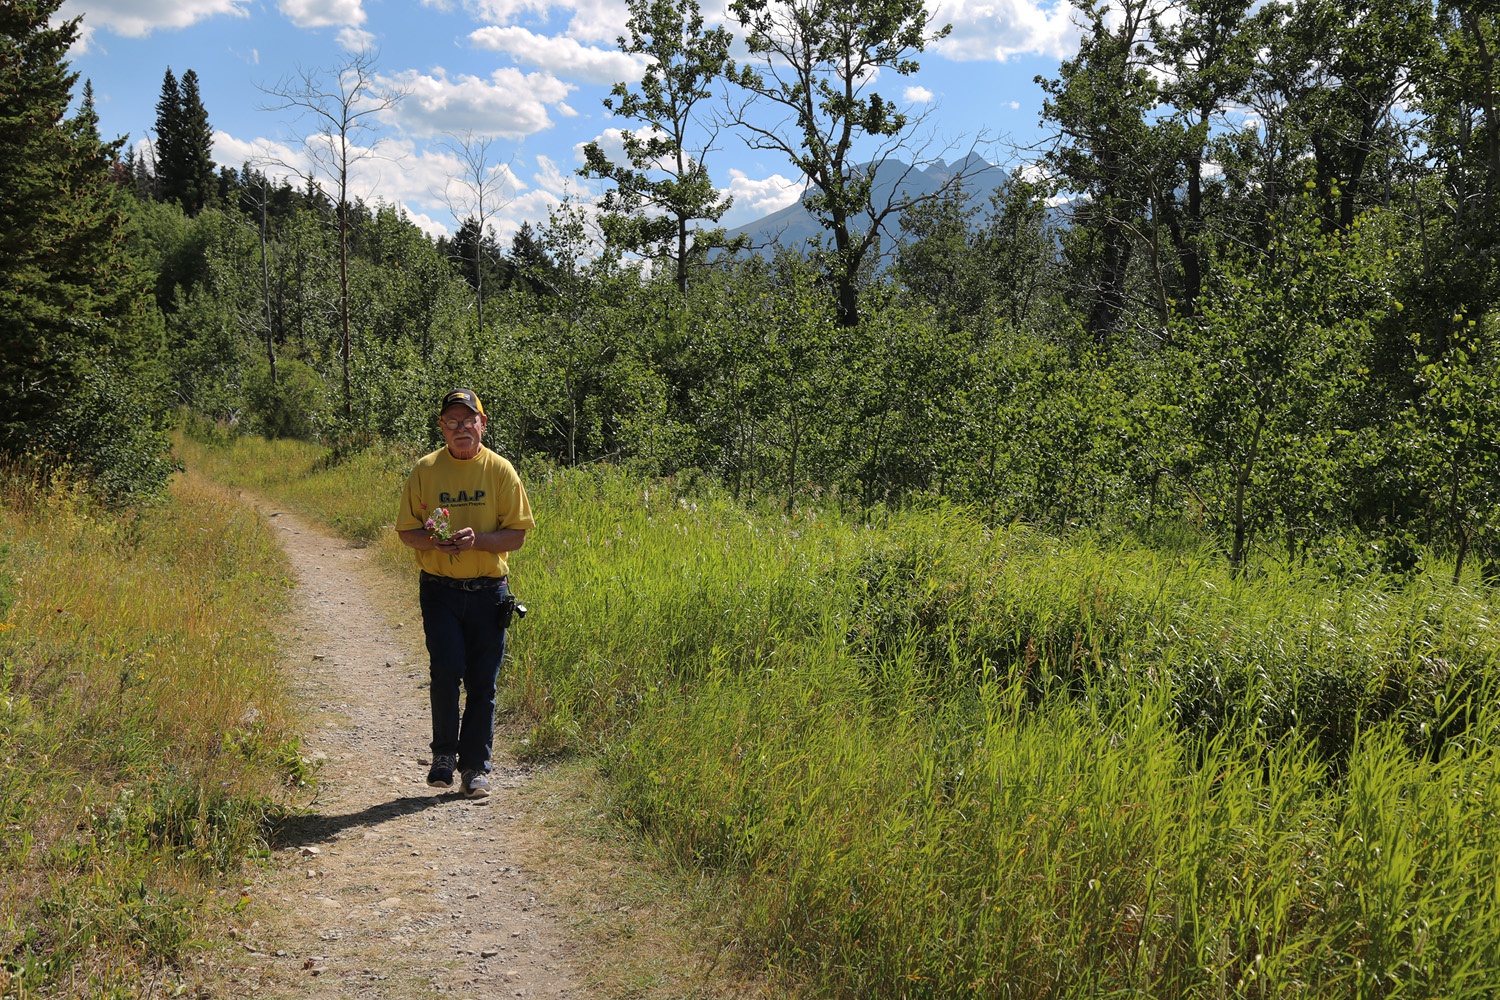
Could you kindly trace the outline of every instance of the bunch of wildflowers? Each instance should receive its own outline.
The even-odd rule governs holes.
[[[439,507],[425,520],[424,527],[429,533],[429,537],[445,541],[450,540],[453,534],[449,521],[449,509],[445,507]],[[457,555],[449,553],[450,562],[456,561]],[[426,504],[422,504],[423,511],[427,510]]]
[[[425,529],[429,532],[431,537],[446,541],[452,537],[452,531],[448,519],[450,515],[448,508],[439,507],[426,520],[424,524]],[[426,505],[422,504],[423,509],[427,510]]]

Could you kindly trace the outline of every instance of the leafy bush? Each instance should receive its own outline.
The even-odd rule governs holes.
[[[244,388],[245,402],[251,430],[270,438],[294,438],[304,440],[316,440],[328,418],[330,405],[327,387],[318,373],[308,366],[293,359],[282,359],[277,362],[276,377],[273,382],[269,362],[258,363],[246,373]]]

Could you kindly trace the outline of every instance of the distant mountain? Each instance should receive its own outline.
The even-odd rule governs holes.
[[[954,175],[960,175],[967,207],[976,208],[983,215],[993,194],[1008,183],[1008,172],[987,162],[977,154],[972,154],[948,164],[938,160],[923,170],[893,159],[883,160],[877,167],[874,184],[874,200],[877,205],[885,204],[894,194],[904,198],[936,194]],[[748,235],[761,254],[771,255],[777,247],[800,247],[827,231],[800,201],[764,218],[729,231],[728,236]],[[888,218],[888,229],[899,233],[899,218]],[[867,229],[871,223],[869,215],[863,214],[857,228]]]

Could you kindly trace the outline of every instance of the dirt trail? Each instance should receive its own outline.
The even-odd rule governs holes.
[[[373,555],[269,504],[258,504],[286,546],[298,583],[285,629],[288,672],[312,722],[302,753],[321,764],[320,791],[309,815],[298,819],[275,846],[272,863],[248,875],[245,908],[230,917],[234,948],[204,961],[217,985],[208,995],[274,997],[405,998],[435,995],[471,997],[584,997],[590,995],[554,900],[524,858],[537,856],[535,839],[544,835],[522,793],[530,778],[526,769],[497,760],[490,798],[471,800],[425,787],[429,735],[426,662],[419,621],[398,622],[401,604],[381,589]]]

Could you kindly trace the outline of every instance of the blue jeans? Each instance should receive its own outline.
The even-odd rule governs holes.
[[[459,770],[489,771],[494,722],[496,685],[505,650],[505,632],[497,621],[497,603],[509,595],[506,584],[470,591],[455,589],[423,579],[419,591],[425,638],[430,660],[430,692],[433,740],[430,745],[433,755],[456,755]],[[461,685],[467,695],[462,713],[459,706]]]

